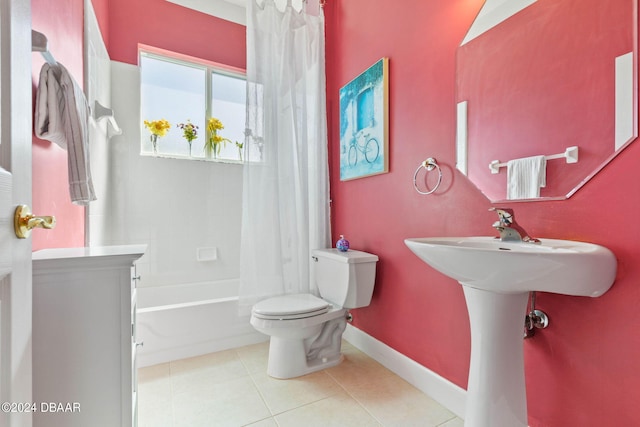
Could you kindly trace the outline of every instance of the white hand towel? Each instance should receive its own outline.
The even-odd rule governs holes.
[[[507,162],[507,199],[524,199],[540,197],[540,188],[546,186],[546,160],[545,156],[535,156],[512,160]]]
[[[83,92],[66,69],[60,64],[51,64],[45,63],[42,68],[40,74],[39,86],[36,95],[35,118],[35,133],[39,138],[46,139],[66,149],[68,153],[68,168],[70,196],[73,203],[80,205],[85,205],[96,199],[91,178],[88,138],[89,105]]]

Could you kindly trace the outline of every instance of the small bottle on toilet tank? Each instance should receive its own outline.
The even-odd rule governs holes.
[[[349,241],[344,238],[344,235],[340,235],[340,239],[336,242],[336,248],[340,251],[345,252],[349,250]]]

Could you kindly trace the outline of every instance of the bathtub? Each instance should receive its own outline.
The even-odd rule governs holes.
[[[138,347],[137,363],[139,367],[143,367],[265,341],[269,338],[257,331],[249,324],[249,316],[240,316],[238,308],[238,279],[211,282],[152,287],[138,287],[137,292],[137,304],[136,341],[144,344]]]

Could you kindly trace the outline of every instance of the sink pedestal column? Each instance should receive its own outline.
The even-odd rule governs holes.
[[[507,294],[476,289],[462,283],[469,315],[471,330],[471,357],[466,402],[465,427],[527,427],[526,393],[524,371],[523,346],[523,327],[528,298],[528,293]]]

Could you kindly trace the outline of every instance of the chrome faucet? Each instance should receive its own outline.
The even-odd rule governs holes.
[[[521,242],[540,243],[540,240],[530,237],[526,231],[515,221],[514,210],[507,208],[497,208],[493,207],[488,210],[497,212],[499,219],[492,226],[497,229],[500,234],[498,238],[502,241]]]

